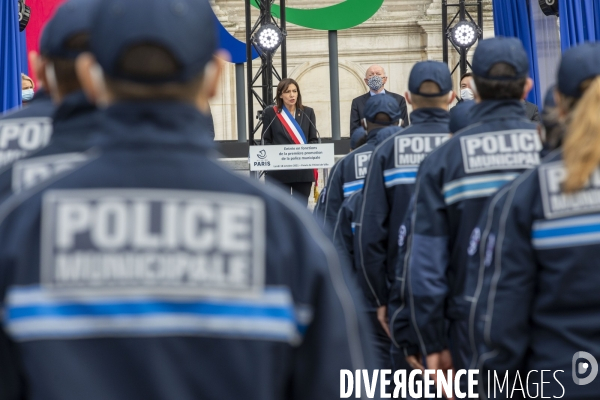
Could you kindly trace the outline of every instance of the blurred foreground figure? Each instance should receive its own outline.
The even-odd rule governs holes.
[[[4,313],[0,338],[0,399],[122,400],[194,399],[338,399],[340,370],[373,369],[362,322],[335,250],[305,210],[275,189],[264,188],[223,168],[213,157],[213,142],[201,111],[207,111],[208,100],[215,94],[224,63],[216,57],[217,33],[211,8],[207,0],[100,0],[90,31],[90,52],[80,56],[76,65],[87,95],[104,107],[99,155],[73,170],[10,197],[0,209],[0,306]]]
[[[562,146],[548,155],[539,167],[522,175],[492,199],[480,222],[481,244],[473,248],[475,254],[471,257],[467,292],[474,299],[471,316],[472,345],[480,375],[494,394],[494,374],[508,379],[508,388],[520,377],[527,376],[526,389],[533,399],[542,380],[544,396],[567,399],[597,399],[600,392],[600,381],[597,377],[600,354],[600,274],[598,258],[600,251],[600,115],[600,43],[576,46],[565,52],[559,68],[555,99],[561,122],[567,122]],[[497,391],[498,398],[506,398],[507,391]]]
[[[83,51],[89,51],[89,28],[92,17],[93,6],[98,0],[71,0],[59,7],[44,29],[40,42],[40,54],[32,58],[38,78],[47,89],[57,107],[52,117],[52,138],[47,146],[26,156],[0,172],[0,201],[4,200],[13,193],[27,189],[55,175],[76,167],[90,157],[84,153],[92,146],[92,141],[98,129],[98,112],[96,106],[89,101],[83,91],[75,70],[75,60]]]

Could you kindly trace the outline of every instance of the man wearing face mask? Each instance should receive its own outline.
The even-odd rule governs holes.
[[[473,91],[471,85],[472,73],[466,73],[462,75],[460,82],[460,98],[458,99],[458,103],[462,102],[466,100],[473,100],[475,99]]]
[[[386,91],[384,87],[387,82],[387,77],[384,68],[378,65],[372,65],[367,71],[364,81],[370,90],[366,93],[354,99],[353,98],[351,109],[350,128],[350,132],[354,132],[357,128],[361,127],[361,122],[364,117],[364,108],[369,98],[376,95],[385,94],[389,95],[395,98],[400,106],[401,114],[401,126],[406,127],[409,123],[406,101],[404,97],[398,94]]]

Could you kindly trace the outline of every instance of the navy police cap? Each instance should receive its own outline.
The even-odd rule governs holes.
[[[495,37],[489,39],[483,40],[478,44],[473,57],[472,68],[473,74],[479,77],[492,80],[515,80],[527,77],[529,72],[529,60],[522,43],[519,39],[507,37]],[[511,77],[509,76],[489,76],[490,71],[494,65],[499,63],[504,63],[512,66],[516,72],[516,76]]]
[[[67,46],[69,40],[79,34],[89,34],[92,17],[98,0],[69,0],[58,8],[53,16],[46,25],[42,33],[40,41],[40,54],[46,57],[52,57],[72,59],[76,58],[81,52],[88,50],[86,44],[84,48],[72,49]]]
[[[413,67],[410,74],[408,86],[411,93],[427,97],[434,97],[444,95],[452,90],[452,79],[447,64],[440,62],[431,60],[416,63]],[[427,81],[431,81],[437,84],[440,88],[440,92],[436,94],[424,94],[419,92],[421,85]]]
[[[384,94],[378,94],[370,97],[367,102],[364,109],[364,116],[367,121],[380,124],[382,123],[374,118],[380,113],[386,114],[391,118],[391,124],[401,120],[401,110],[397,100],[390,95]]]
[[[213,12],[208,0],[101,0],[101,4],[92,22],[91,35],[91,50],[107,76],[127,80],[150,83],[172,82],[172,81],[185,82],[194,78],[203,71],[217,49],[218,33]],[[127,75],[119,69],[119,62],[129,49],[137,45],[155,45],[169,52],[174,58],[178,66],[177,73],[168,77],[154,78],[140,77]]]
[[[558,80],[557,85],[560,92],[568,96],[577,98],[582,97],[581,84],[586,80],[594,77],[600,75],[600,43],[596,42],[592,43],[585,43],[569,49],[563,54],[558,73]]]

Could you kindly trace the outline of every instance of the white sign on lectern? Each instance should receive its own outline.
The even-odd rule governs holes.
[[[250,171],[256,171],[288,170],[299,169],[313,169],[330,168],[335,164],[334,148],[334,144],[330,143],[326,144],[288,145],[249,146],[249,155]]]

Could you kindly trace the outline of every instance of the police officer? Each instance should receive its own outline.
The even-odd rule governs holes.
[[[524,388],[532,398],[543,389],[543,396],[568,399],[596,399],[600,390],[600,381],[596,378],[600,356],[600,323],[597,316],[600,311],[599,273],[597,257],[600,247],[598,221],[600,182],[600,123],[597,112],[600,105],[600,43],[589,43],[570,49],[564,53],[558,72],[556,104],[561,120],[568,122],[563,147],[551,153],[538,168],[522,175],[493,198],[481,219],[481,243],[473,249],[468,280],[476,283],[466,288],[474,297],[472,317],[473,343],[481,367],[480,376],[487,382],[489,370],[500,376],[508,376],[509,387],[519,377],[528,376],[523,381]],[[495,387],[500,396],[508,394]],[[488,381],[484,389],[495,384]]]
[[[92,17],[93,6],[97,0],[71,0],[58,8],[54,16],[47,24],[43,32],[40,43],[41,54],[36,61],[39,71],[44,71],[39,76],[44,86],[48,88],[53,100],[58,106],[53,115],[53,135],[47,147],[31,153],[0,174],[0,200],[6,199],[11,193],[23,190],[68,169],[73,168],[87,159],[90,156],[83,153],[92,146],[91,140],[98,129],[97,107],[87,99],[75,72],[75,60],[78,55],[89,49],[89,27]]]
[[[487,199],[501,187],[515,179],[520,173],[538,165],[541,145],[535,125],[528,121],[521,102],[532,87],[532,80],[528,78],[529,64],[526,52],[518,39],[499,37],[482,41],[476,49],[473,59],[473,76],[478,104],[471,109],[470,116],[471,125],[460,132],[424,160],[419,170],[415,192],[415,210],[413,214],[413,231],[408,262],[410,279],[412,317],[420,344],[421,353],[426,359],[427,368],[444,370],[452,368],[461,369],[468,365],[469,353],[467,326],[467,306],[463,300],[469,239]]]
[[[42,148],[48,144],[52,131],[52,116],[55,108],[48,92],[41,87],[35,94],[32,101],[28,103],[28,106],[16,111],[8,113],[0,117],[0,170],[31,153]]]
[[[313,210],[313,215],[319,225],[324,228],[325,221],[324,208],[326,199],[327,189],[326,185],[321,191],[318,197]],[[366,143],[368,137],[365,128],[360,127],[351,132],[350,143],[350,153]],[[348,200],[346,198],[344,201]]]
[[[385,94],[370,97],[365,105],[363,122],[363,126],[367,132],[367,140],[365,144],[352,152],[341,160],[333,168],[327,186],[327,193],[324,206],[325,229],[331,232],[335,227],[339,210],[345,198],[362,189],[367,172],[371,155],[377,144],[382,141],[383,137],[378,137],[381,130],[387,127],[398,125],[402,115],[400,106],[394,97]]]
[[[446,64],[433,61],[418,62],[413,68],[409,77],[407,99],[414,108],[410,118],[412,125],[384,141],[374,152],[369,172],[366,179],[363,203],[360,216],[358,235],[358,252],[360,267],[364,272],[366,283],[365,288],[371,304],[377,308],[378,318],[385,331],[389,333],[387,310],[389,295],[389,287],[394,281],[398,245],[399,229],[413,192],[415,179],[419,165],[428,154],[449,138],[449,121],[448,106],[455,98],[452,88],[450,73]],[[397,310],[389,310],[392,314]]]
[[[218,33],[208,0],[128,0],[101,0],[92,21],[89,52],[78,57],[78,71],[89,95],[107,107],[102,120],[103,137],[99,155],[78,168],[11,197],[0,210],[0,307],[4,312],[0,339],[2,387],[19,394],[14,398],[101,399],[328,399],[340,397],[340,370],[372,369],[371,352],[353,297],[344,280],[338,256],[305,209],[293,203],[277,190],[263,187],[222,167],[214,157],[212,138],[202,133],[206,128],[198,108],[215,95],[224,64],[215,54]]]

